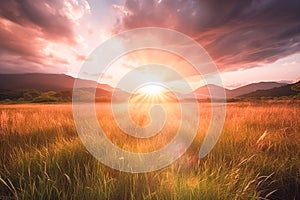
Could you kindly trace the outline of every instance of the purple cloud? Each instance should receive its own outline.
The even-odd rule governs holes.
[[[224,1],[214,0],[142,0],[126,0],[124,4],[118,6],[121,15],[116,27],[116,32],[140,27],[151,26],[171,28],[182,32],[192,37],[202,45],[206,49],[222,70],[229,70],[252,67],[264,63],[269,63],[300,51],[300,1],[296,0],[289,0],[285,1],[277,0],[247,0],[243,1],[235,0],[228,0]]]

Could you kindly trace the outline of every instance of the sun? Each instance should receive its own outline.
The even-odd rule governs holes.
[[[141,87],[138,91],[138,92],[146,95],[155,96],[162,94],[164,91],[165,90],[164,87],[158,85],[150,84],[152,85],[148,85]]]

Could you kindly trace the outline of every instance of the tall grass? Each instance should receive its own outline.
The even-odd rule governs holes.
[[[211,153],[205,158],[201,160],[197,159],[199,149],[209,123],[210,108],[209,104],[201,104],[201,123],[197,136],[189,149],[181,158],[171,165],[161,170],[143,174],[133,174],[116,171],[105,166],[92,157],[87,151],[78,138],[72,117],[71,104],[53,105],[0,105],[0,199],[300,199],[299,193],[300,175],[300,105],[294,102],[248,103],[228,103],[226,120],[222,134],[217,144]],[[133,139],[121,133],[114,123],[109,106],[101,104],[97,109],[100,123],[114,143],[127,150],[147,152],[161,147],[172,138],[178,119],[173,116],[166,128],[157,136],[146,141]],[[141,124],[148,122],[145,114],[138,116],[134,114],[134,120]]]

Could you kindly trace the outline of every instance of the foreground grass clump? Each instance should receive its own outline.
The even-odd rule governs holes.
[[[87,151],[78,138],[72,117],[71,105],[1,105],[0,113],[0,199],[299,199],[300,169],[300,131],[299,104],[286,102],[252,103],[228,103],[227,110],[227,116],[223,132],[217,144],[211,153],[205,159],[197,160],[198,151],[209,123],[210,109],[209,103],[201,105],[201,125],[194,143],[180,159],[168,167],[158,171],[142,174],[132,174],[120,172],[106,167],[92,157]],[[108,133],[108,137],[114,142],[125,149],[137,151],[147,151],[159,148],[169,141],[179,119],[175,115],[159,136],[149,139],[151,141],[132,140],[126,136],[120,136],[120,131],[113,122],[109,106],[101,104],[98,109],[100,123]],[[137,114],[133,116],[138,124],[147,121],[146,116]]]

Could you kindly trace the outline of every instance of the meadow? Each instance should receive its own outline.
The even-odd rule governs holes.
[[[198,160],[198,152],[209,124],[210,114],[210,105],[206,103],[200,103],[201,126],[193,143],[184,155],[170,166],[154,172],[133,174],[117,171],[105,166],[95,159],[86,149],[77,135],[73,120],[71,104],[34,104],[0,105],[0,199],[138,199],[246,199],[300,199],[300,104],[296,101],[260,101],[258,102],[239,102],[227,104],[227,113],[223,131],[216,146],[204,159]],[[161,133],[148,141],[138,140],[133,140],[128,136],[122,135],[114,123],[108,104],[98,103],[97,110],[100,124],[114,143],[127,150],[146,152],[161,148],[172,136],[178,120],[174,114]],[[148,120],[146,115],[133,114],[133,119],[142,124]]]

